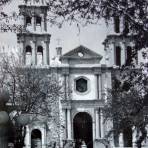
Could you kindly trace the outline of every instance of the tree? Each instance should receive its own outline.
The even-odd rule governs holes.
[[[12,0],[1,0],[0,2],[0,6],[4,5],[11,1]]]
[[[63,96],[62,95],[61,86],[60,86],[56,75],[55,74],[51,74],[48,70],[37,69],[31,66],[26,68],[19,65],[17,60],[15,59],[13,55],[9,56],[4,55],[2,58],[0,65],[0,88],[9,92],[10,98],[9,100],[10,106],[5,106],[5,110],[10,113],[11,122],[15,124],[12,126],[16,129],[14,130],[10,130],[13,131],[16,137],[10,137],[10,139],[15,141],[15,147],[22,147],[24,143],[25,133],[25,125],[30,123],[34,121],[38,118],[40,118],[47,121],[50,120],[54,120],[58,127],[59,125],[59,112],[58,108],[59,98]],[[23,131],[23,136],[22,133],[22,129]]]
[[[103,18],[108,22],[113,18],[116,17],[120,17],[124,18],[124,22],[125,24],[129,29],[131,33],[131,34],[136,41],[136,43],[135,50],[139,50],[144,47],[147,47],[148,43],[147,39],[148,35],[148,8],[147,10],[148,5],[148,1],[146,0],[46,0],[46,2],[48,6],[48,15],[47,19],[53,24],[57,24],[61,26],[63,22],[67,21],[79,23],[82,23],[86,25],[89,23],[97,24],[100,19]],[[0,3],[2,4],[6,4],[4,3],[11,1],[9,0],[5,0]],[[125,30],[120,34],[127,35]],[[4,18],[9,16],[3,15]],[[30,0],[25,0],[26,2]]]
[[[137,141],[136,142],[138,148],[141,148],[141,144],[144,140],[146,138],[147,132],[146,130],[147,120],[145,120],[146,112],[145,113],[145,108],[148,104],[146,103],[147,101],[147,90],[146,83],[138,83],[139,75],[140,77],[141,70],[137,69],[137,70],[126,71],[122,72],[119,70],[114,73],[113,85],[112,89],[108,90],[108,95],[106,104],[104,108],[105,119],[107,120],[109,119],[113,120],[113,127],[115,143],[115,146],[119,146],[119,141],[118,137],[121,132],[123,133],[124,141],[124,146],[127,147],[132,147],[132,132],[133,127],[134,127],[141,132],[141,136],[139,136]],[[130,77],[132,77],[133,74],[134,79]],[[135,74],[137,76],[137,80],[135,76]],[[145,78],[144,81],[146,80]]]
[[[54,20],[56,17],[59,21],[59,17],[63,18],[63,20],[68,21],[74,21],[74,22],[87,24],[90,23],[97,23],[99,19],[104,18],[107,22],[113,18],[114,17],[123,17],[128,26],[137,42],[136,47],[137,49],[141,49],[141,47],[147,47],[148,43],[146,39],[147,39],[148,35],[148,20],[147,15],[148,17],[148,11],[147,9],[148,5],[148,1],[146,0],[71,0],[50,0],[48,1],[49,7],[49,11],[54,13]],[[122,34],[126,35],[126,34],[123,30]]]

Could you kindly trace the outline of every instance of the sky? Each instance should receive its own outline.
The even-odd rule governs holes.
[[[60,40],[60,44],[62,47],[63,54],[75,48],[80,45],[83,45],[88,48],[104,56],[104,47],[102,44],[107,34],[105,23],[101,23],[104,21],[100,20],[100,23],[93,25],[88,25],[84,27],[80,26],[80,32],[76,24],[71,25],[67,23],[64,24],[60,29],[56,26],[51,26],[48,22],[48,33],[51,34],[50,49],[50,58],[53,58],[55,55],[55,49],[58,45],[58,40]],[[9,46],[16,46],[17,44],[16,34],[8,32],[9,33],[0,33],[0,44],[9,44]],[[18,0],[14,0],[11,4],[5,7],[4,10],[9,13],[11,13],[15,11],[18,12]],[[104,59],[103,58],[102,63],[104,63]]]

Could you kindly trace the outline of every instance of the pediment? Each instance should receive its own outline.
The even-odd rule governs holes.
[[[76,48],[72,50],[61,56],[61,59],[83,59],[81,60],[86,59],[92,59],[96,58],[100,60],[102,59],[102,56],[91,50],[86,47],[85,47],[81,45]]]

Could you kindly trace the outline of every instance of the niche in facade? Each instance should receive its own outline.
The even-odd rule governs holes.
[[[86,92],[88,89],[88,80],[84,78],[79,78],[75,80],[76,91],[82,93]]]
[[[31,65],[32,55],[32,50],[31,46],[27,45],[29,46],[26,46],[26,58],[25,56],[26,61],[26,65]]]

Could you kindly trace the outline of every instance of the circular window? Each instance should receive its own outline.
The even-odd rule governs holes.
[[[84,55],[82,52],[78,52],[78,56],[81,57],[85,56]]]
[[[86,79],[82,78],[78,79],[76,81],[76,91],[81,92],[82,93],[87,91],[88,89],[87,83],[88,83]]]

